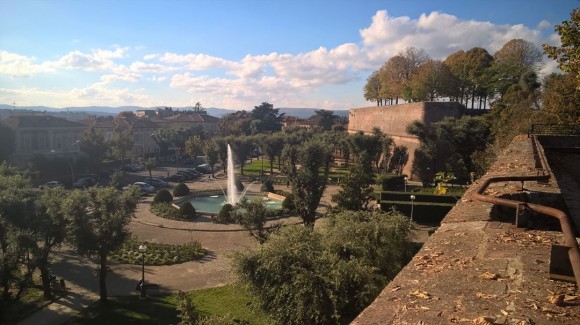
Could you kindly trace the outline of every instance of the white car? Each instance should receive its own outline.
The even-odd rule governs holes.
[[[139,189],[145,195],[157,193],[155,187],[143,182],[136,182],[122,189],[124,189],[124,190],[129,188],[131,187],[135,187]]]

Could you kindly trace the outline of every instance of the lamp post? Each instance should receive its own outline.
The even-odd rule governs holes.
[[[138,248],[141,253],[142,257],[142,275],[141,282],[142,280],[141,286],[140,298],[145,298],[146,296],[145,275],[144,269],[145,267],[145,253],[147,249],[147,246],[143,244]]]
[[[411,195],[410,197],[411,201],[411,213],[410,220],[413,221],[414,203],[415,197],[416,199],[415,195]]]
[[[406,192],[406,190],[408,178],[406,175],[404,178],[404,192]]]

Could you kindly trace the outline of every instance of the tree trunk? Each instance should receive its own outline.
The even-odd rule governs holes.
[[[100,301],[104,304],[107,300],[107,289],[106,285],[107,267],[107,253],[105,252],[101,252],[100,255],[100,264],[99,277],[100,297]]]
[[[44,265],[39,265],[39,269],[41,273],[41,278],[43,290],[43,295],[45,299],[50,299],[52,296],[51,285],[49,276],[49,272],[47,267],[46,264]]]

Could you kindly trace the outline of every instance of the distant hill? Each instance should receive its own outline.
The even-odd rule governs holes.
[[[5,118],[9,116],[11,112],[24,111],[31,111],[53,113],[57,113],[52,115],[59,116],[65,118],[75,120],[81,119],[89,115],[104,116],[111,116],[123,111],[149,110],[158,108],[158,106],[154,107],[124,106],[117,107],[99,106],[77,107],[54,108],[43,106],[16,106],[0,104],[0,118]],[[280,113],[284,113],[288,116],[296,116],[300,118],[307,118],[313,115],[318,108],[280,108]],[[205,109],[210,116],[220,117],[230,113],[237,112],[234,110],[210,107]],[[335,115],[342,116],[348,116],[348,110],[333,110]],[[181,110],[190,110],[192,107],[174,107],[174,109]],[[250,107],[247,111],[251,111]]]

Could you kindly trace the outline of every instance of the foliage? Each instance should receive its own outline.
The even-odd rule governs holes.
[[[103,303],[107,298],[106,278],[107,274],[107,258],[110,253],[120,247],[129,234],[127,227],[134,213],[139,197],[137,191],[131,190],[125,191],[119,194],[117,190],[111,187],[92,187],[85,190],[74,190],[62,201],[62,207],[66,216],[69,220],[69,234],[68,239],[77,252],[81,254],[91,255],[96,254],[99,258],[99,273],[100,299]]]
[[[329,155],[325,145],[321,142],[316,140],[310,140],[303,143],[298,150],[298,161],[302,167],[290,175],[290,180],[295,208],[305,225],[313,227],[315,222],[316,212],[326,186],[327,176],[326,172],[320,175],[319,170],[325,165]]]
[[[273,184],[273,180],[270,178],[267,179],[263,181],[260,191],[263,192],[269,192],[274,193],[275,191]]]
[[[209,165],[213,177],[214,169],[214,168],[217,163],[219,159],[218,149],[216,143],[212,141],[205,144],[204,149],[205,159],[206,163]]]
[[[110,178],[110,186],[115,188],[119,190],[122,188],[123,181],[124,175],[123,177],[123,172],[120,170],[115,170],[112,174]]]
[[[399,189],[404,187],[405,183],[405,179],[406,175],[383,175],[378,178],[377,183],[382,189],[384,191],[394,190]]]
[[[236,179],[235,182],[234,186],[235,184],[236,189],[238,192],[242,192],[245,188],[241,180],[240,179]]]
[[[187,185],[183,183],[178,183],[173,190],[173,196],[176,197],[182,197],[190,194],[190,190],[188,186]]]
[[[197,166],[197,156],[201,153],[203,152],[205,143],[203,142],[201,137],[199,136],[188,137],[185,143],[185,152],[190,155],[193,159],[194,166]]]
[[[178,312],[178,316],[180,320],[180,324],[197,324],[200,316],[195,306],[192,301],[191,297],[187,294],[180,290],[179,290],[176,297],[176,308]]]
[[[179,245],[160,243],[145,242],[139,241],[132,237],[124,242],[121,248],[111,253],[111,257],[121,263],[141,265],[143,263],[142,254],[139,250],[139,246],[144,244],[148,247],[145,253],[145,265],[170,265],[192,261],[201,259],[207,252],[198,241],[193,241]]]
[[[0,163],[7,160],[15,150],[15,131],[0,121]]]
[[[179,213],[182,217],[187,219],[191,219],[195,218],[196,214],[196,211],[192,204],[189,202],[185,202],[185,203],[181,205],[179,209]]]
[[[577,88],[578,81],[574,75],[570,73],[563,75],[551,74],[544,79],[544,86],[542,100],[542,108],[540,112],[540,120],[544,123],[548,123],[560,125],[580,125],[580,89]]]
[[[314,115],[310,118],[315,121],[319,127],[323,129],[325,131],[330,131],[335,122],[338,118],[338,116],[334,114],[334,111],[321,109],[319,110],[315,110],[315,115]]]
[[[272,219],[274,215],[273,211],[269,209],[261,202],[261,198],[258,197],[251,201],[244,197],[241,202],[234,207],[233,215],[233,219],[245,229],[249,231],[250,235],[256,239],[262,245],[267,239],[269,235],[269,231],[265,228],[265,224],[268,219]]]
[[[264,133],[269,133],[276,132],[281,130],[281,122],[284,115],[279,113],[279,109],[274,109],[272,104],[266,102],[262,102],[259,106],[255,106],[250,115],[251,120],[250,125],[253,134]]]
[[[564,21],[559,25],[556,25],[555,30],[560,35],[561,46],[550,46],[546,44],[543,45],[544,50],[548,57],[557,61],[558,62],[558,66],[562,71],[570,73],[575,76],[577,85],[580,85],[580,8],[575,8],[570,15],[570,20]]]
[[[151,157],[152,158],[143,159],[145,158],[140,158],[139,161],[143,166],[149,173],[149,177],[151,180],[152,176],[152,172],[153,168],[157,165],[157,162],[155,158]]]
[[[227,203],[225,204],[224,204],[220,210],[216,219],[217,222],[226,224],[232,222],[234,219],[234,215],[233,217],[234,212],[234,208],[231,204]]]
[[[296,207],[295,206],[294,202],[294,198],[293,194],[289,193],[291,194],[286,195],[285,199],[282,201],[282,205],[281,205],[284,210],[290,213],[295,212]]]
[[[103,159],[104,159],[109,148],[109,144],[106,140],[105,137],[101,131],[96,129],[93,125],[83,132],[82,137],[80,141],[80,150],[84,152],[90,159],[91,164],[97,169],[101,166]]]
[[[386,283],[409,258],[409,224],[405,217],[391,215],[347,212],[334,216],[332,221],[322,226],[320,230],[301,226],[288,226],[273,234],[258,250],[239,253],[235,256],[234,270],[241,280],[259,300],[263,309],[272,315],[278,323],[289,324],[333,324],[347,322],[372,301]],[[387,271],[384,276],[381,270]]]
[[[152,203],[150,206],[150,211],[157,216],[164,218],[175,220],[179,220],[183,218],[182,217],[178,210],[170,203],[161,202],[157,203]]]
[[[153,199],[153,203],[170,203],[173,201],[173,197],[169,190],[165,189],[160,189],[156,194]]]
[[[133,132],[132,128],[124,129],[120,126],[116,126],[111,141],[112,146],[119,152],[123,163],[124,164],[126,153],[133,148],[134,143],[133,138]]]
[[[363,153],[359,158],[356,164],[350,166],[347,175],[341,179],[340,188],[337,194],[332,195],[332,201],[336,203],[338,209],[356,211],[370,209],[369,204],[371,200],[370,195],[373,191],[372,185],[374,181],[372,174],[372,167],[368,155]]]

